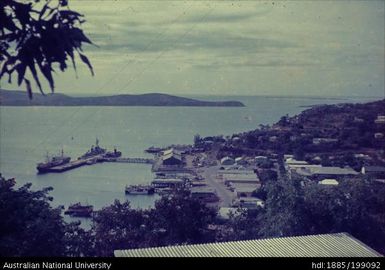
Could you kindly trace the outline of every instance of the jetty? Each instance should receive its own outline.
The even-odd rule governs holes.
[[[100,161],[98,162],[110,162],[127,163],[131,163],[148,164],[152,164],[154,163],[154,159],[144,158],[123,157],[118,157],[120,158],[104,158]]]
[[[81,159],[75,160],[65,164],[57,166],[52,167],[46,170],[46,173],[59,173],[74,169],[85,165],[93,165],[99,163],[107,162],[126,163],[148,164],[154,164],[154,159],[144,158],[125,157],[113,158],[105,157],[105,155],[97,155],[99,156],[94,156],[90,158]]]
[[[79,157],[78,156],[77,160],[69,161],[72,159],[63,155],[63,150],[61,156],[55,157],[51,159],[54,161],[43,163],[39,163],[37,167],[39,173],[58,173],[70,170],[86,165],[93,165],[97,163],[109,162],[126,163],[150,164],[153,165],[156,160],[148,158],[130,157],[121,157],[121,152],[116,149],[115,147],[113,151],[107,151],[107,149],[100,147],[98,138],[96,138],[96,144],[91,146],[91,147],[86,153]]]
[[[97,160],[102,158],[102,156],[97,156],[95,157],[94,157],[86,159],[81,159],[75,160],[65,164],[56,166],[46,169],[45,173],[50,173],[48,172],[55,173],[59,173],[70,170],[86,165],[91,165],[96,163],[100,161]]]

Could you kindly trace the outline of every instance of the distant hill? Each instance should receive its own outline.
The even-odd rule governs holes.
[[[29,100],[27,93],[22,91],[17,91],[1,90],[0,88],[0,106],[195,106],[210,107],[208,106],[217,107],[244,107],[245,105],[238,101],[205,101],[181,97],[164,94],[154,93],[138,95],[118,95],[94,97],[73,97],[61,94],[48,94],[44,96],[40,94],[34,94],[33,99]]]

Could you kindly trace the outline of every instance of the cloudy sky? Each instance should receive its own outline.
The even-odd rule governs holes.
[[[240,1],[181,1],[71,0],[70,7],[84,14],[87,21],[82,27],[98,47],[88,46],[84,49],[96,70],[93,78],[85,67],[80,68],[77,80],[73,70],[56,75],[57,91],[68,94],[135,94],[153,92],[186,95],[194,94],[225,95],[286,95],[335,96],[384,96],[384,1]]]

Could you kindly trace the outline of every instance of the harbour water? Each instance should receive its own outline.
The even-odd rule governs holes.
[[[152,206],[157,196],[125,196],[124,187],[129,184],[146,184],[152,180],[151,166],[146,164],[110,163],[96,164],[57,174],[52,173],[40,175],[36,174],[36,163],[44,160],[46,153],[57,154],[63,149],[65,154],[75,158],[81,155],[89,149],[98,137],[101,146],[110,149],[117,147],[125,157],[152,157],[143,151],[150,146],[166,146],[172,144],[192,144],[195,133],[202,136],[217,135],[226,135],[255,129],[261,124],[271,124],[279,120],[282,115],[296,115],[310,105],[352,102],[356,103],[376,100],[376,98],[350,98],[332,99],[266,97],[200,97],[209,100],[240,100],[247,106],[234,108],[224,107],[0,107],[0,172],[7,178],[15,177],[18,186],[31,182],[34,189],[51,186],[55,189],[50,193],[54,198],[53,205],[68,205],[75,202],[79,202],[92,204],[96,210],[112,203],[115,199],[131,201],[131,206],[144,208]]]

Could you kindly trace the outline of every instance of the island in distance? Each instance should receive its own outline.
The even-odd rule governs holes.
[[[242,102],[236,101],[205,101],[181,97],[164,94],[154,93],[135,95],[130,95],[126,94],[120,95],[88,97],[73,97],[57,93],[53,94],[48,94],[44,96],[40,94],[34,94],[33,99],[29,100],[27,93],[23,91],[13,91],[0,89],[0,105],[3,106],[181,106],[232,107],[242,107],[246,106]]]

